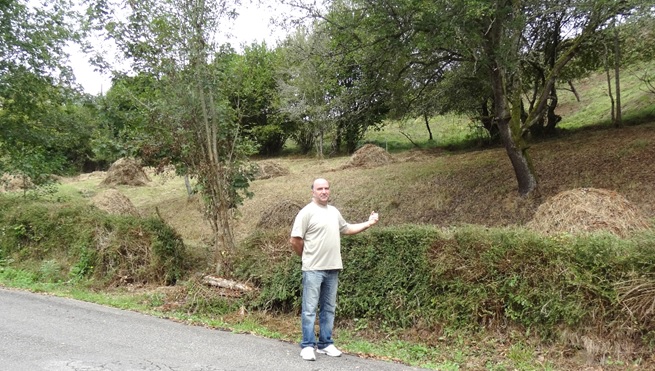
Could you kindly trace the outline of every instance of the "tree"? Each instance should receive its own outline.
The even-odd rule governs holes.
[[[167,146],[176,156],[170,159],[180,173],[196,177],[205,201],[205,212],[214,232],[215,268],[218,273],[226,270],[227,259],[234,248],[231,219],[234,210],[249,194],[247,190],[250,178],[247,156],[253,148],[242,137],[242,128],[228,99],[226,79],[221,70],[211,63],[220,48],[214,37],[220,32],[221,21],[235,14],[229,2],[206,0],[183,1],[179,0],[155,1],[128,2],[131,12],[125,21],[114,19],[107,23],[107,29],[121,50],[131,63],[132,70],[152,77],[156,83],[156,89],[143,104],[148,113],[149,125],[164,128],[170,135],[162,138],[161,146]]]
[[[321,159],[324,155],[324,138],[334,128],[334,124],[330,119],[330,86],[334,85],[332,78],[333,74],[330,70],[330,64],[327,64],[328,59],[324,58],[328,40],[325,37],[325,33],[318,32],[312,33],[307,29],[301,27],[287,39],[281,47],[284,64],[280,66],[280,74],[279,91],[281,102],[280,107],[298,126],[292,136],[303,153],[307,153],[316,145],[317,154]]]
[[[552,2],[551,7],[545,8],[540,1],[510,0],[403,1],[395,0],[378,3],[365,0],[333,1],[328,11],[322,15],[338,35],[332,37],[340,42],[342,53],[353,53],[360,57],[358,61],[369,70],[377,70],[376,78],[386,80],[394,94],[405,94],[415,88],[411,82],[421,81],[436,84],[452,71],[464,68],[462,75],[474,78],[484,74],[489,87],[488,94],[482,94],[484,107],[488,110],[491,125],[496,126],[517,178],[519,195],[527,196],[537,189],[537,179],[532,168],[525,136],[530,127],[540,122],[547,111],[554,85],[563,69],[579,50],[583,42],[588,41],[627,2],[589,0]],[[552,61],[552,66],[545,70],[541,86],[534,96],[534,103],[529,112],[524,112],[522,95],[526,78],[522,65],[532,48],[527,37],[528,26],[550,13],[553,8],[570,14],[569,30],[575,30],[576,34]]]
[[[149,74],[139,74],[135,76],[120,75],[114,78],[112,86],[104,96],[100,96],[95,99],[98,121],[93,140],[93,160],[100,164],[110,164],[123,157],[139,157],[144,160],[146,165],[157,166],[173,155],[169,152],[170,146],[161,146],[161,143],[171,143],[170,134],[164,127],[150,125],[151,103],[156,95],[157,81]]]
[[[652,61],[655,57],[655,16],[655,10],[649,2],[644,2],[641,7],[637,8],[632,12],[624,16],[620,29],[620,38],[619,43],[622,47],[621,59],[625,65],[641,63],[645,61]],[[651,69],[640,72],[639,78],[644,84],[646,90],[655,94],[655,70]]]
[[[8,173],[30,179],[32,185],[51,183],[50,173],[61,174],[71,169],[70,163],[77,163],[84,157],[88,141],[85,137],[86,131],[75,115],[80,114],[79,95],[72,89],[74,84],[71,69],[66,65],[67,57],[64,48],[68,42],[75,42],[79,36],[74,25],[76,16],[69,1],[60,0],[45,2],[39,5],[16,0],[11,0],[0,3],[0,173]]]
[[[254,43],[245,47],[242,55],[238,54],[232,49],[223,51],[213,62],[221,69],[230,87],[226,92],[231,105],[236,113],[245,136],[257,144],[259,153],[263,155],[273,155],[279,153],[293,130],[294,124],[280,109],[280,100],[278,92],[278,73],[281,60],[281,52],[268,49],[265,43],[259,44]]]

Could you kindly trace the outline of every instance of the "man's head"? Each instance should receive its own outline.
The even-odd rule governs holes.
[[[320,205],[326,206],[328,203],[330,195],[330,188],[329,183],[326,179],[318,178],[313,181],[312,187],[312,199]]]

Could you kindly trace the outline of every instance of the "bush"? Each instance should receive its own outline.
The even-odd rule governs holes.
[[[286,312],[300,310],[301,285],[302,277],[300,266],[300,258],[293,253],[288,243],[290,230],[284,229],[277,230],[260,230],[251,236],[239,246],[232,259],[233,273],[236,278],[250,283],[258,287],[259,291],[247,304],[254,308]]]
[[[109,215],[91,206],[84,204],[52,202],[26,199],[0,198],[0,206],[4,212],[0,216],[0,260],[15,267],[25,267],[40,266],[39,270],[51,281],[93,279],[96,284],[103,285],[131,283],[173,284],[185,274],[185,247],[179,235],[169,226],[159,219],[128,216]]]
[[[650,321],[646,304],[655,302],[655,295],[638,296],[635,288],[650,288],[655,286],[655,237],[651,231],[625,240],[605,233],[576,237],[570,236],[546,237],[521,229],[462,226],[447,233],[431,226],[401,226],[374,230],[341,239],[344,269],[341,273],[338,304],[338,318],[342,320],[356,320],[360,323],[376,323],[387,328],[420,327],[434,331],[446,328],[475,331],[486,329],[502,331],[509,328],[522,328],[545,339],[555,339],[564,330],[582,335],[585,330],[607,338],[618,336],[636,338],[655,335],[655,321]],[[259,286],[259,295],[250,302],[252,306],[262,309],[299,312],[301,300],[301,264],[288,245],[288,230],[255,234],[241,247],[233,263],[236,275]],[[621,327],[626,323],[639,323],[635,326]]]
[[[433,242],[440,238],[437,229],[411,226],[383,229],[376,229],[366,233],[344,237],[342,241],[342,254],[344,269],[340,277],[339,315],[355,319],[375,319],[393,327],[407,327],[432,316],[429,304],[435,296],[428,252]]]

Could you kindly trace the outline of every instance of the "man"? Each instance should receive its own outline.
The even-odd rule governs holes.
[[[301,356],[304,360],[314,361],[316,357],[314,352],[315,346],[318,353],[336,357],[340,356],[342,352],[333,345],[332,334],[335,314],[338,280],[338,275],[342,267],[340,248],[340,234],[351,235],[364,231],[378,222],[378,214],[372,211],[367,222],[352,224],[347,223],[337,209],[328,203],[330,195],[330,186],[327,180],[320,178],[314,181],[312,187],[312,201],[301,210],[296,217],[292,228],[290,242],[295,253],[302,257],[303,286],[301,324],[302,331]],[[317,308],[319,310],[319,337],[317,343],[314,328]]]

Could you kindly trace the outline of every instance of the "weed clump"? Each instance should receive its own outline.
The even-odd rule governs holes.
[[[410,329],[437,339],[451,333],[477,333],[487,331],[497,334],[517,331],[532,334],[545,341],[560,342],[563,346],[585,350],[592,358],[620,352],[628,343],[632,349],[644,349],[655,332],[655,321],[651,321],[655,265],[654,235],[648,231],[624,239],[605,233],[591,233],[577,236],[569,235],[545,236],[523,229],[465,226],[444,230],[431,226],[406,225],[372,230],[368,233],[343,237],[342,242],[343,270],[340,275],[338,319],[371,330],[396,332]],[[257,294],[246,304],[253,308],[272,311],[295,312],[300,311],[301,293],[301,270],[299,257],[293,255],[288,245],[288,229],[255,233],[240,248],[233,262],[236,276],[258,287]],[[599,348],[588,339],[605,339]]]

